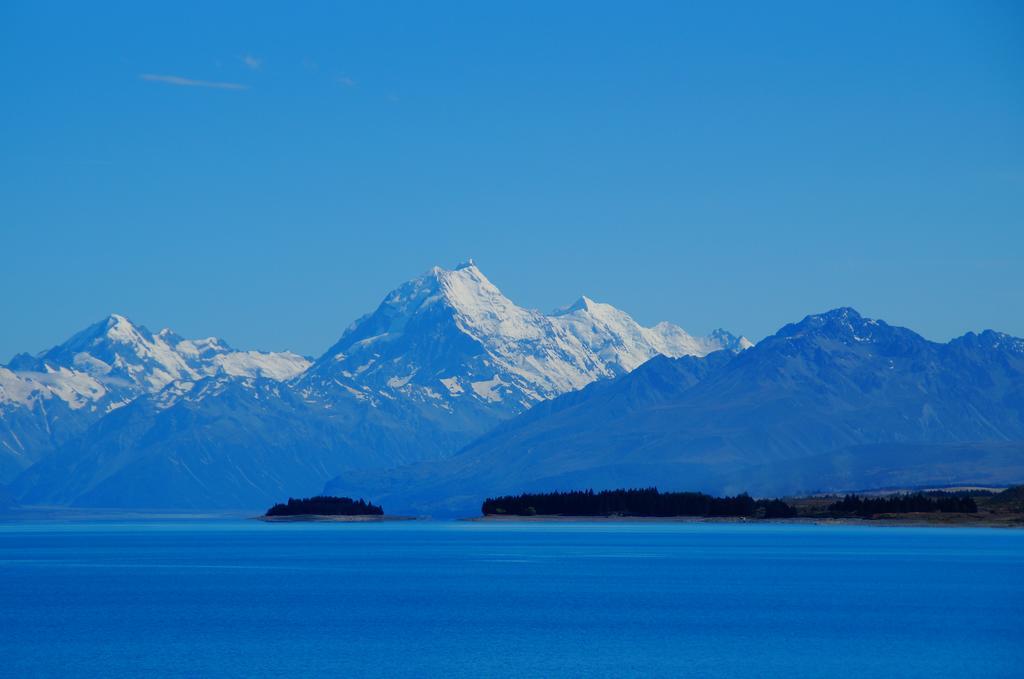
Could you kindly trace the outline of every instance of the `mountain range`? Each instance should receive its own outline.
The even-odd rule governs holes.
[[[116,313],[76,334],[64,343],[36,355],[20,354],[0,369],[0,482],[7,480],[83,432],[98,420],[141,397],[184,393],[198,381],[217,376],[287,380],[305,371],[311,361],[290,352],[274,353],[235,350],[216,337],[188,341],[167,328],[155,334]]]
[[[520,307],[503,295],[471,261],[450,270],[437,267],[393,290],[375,311],[350,324],[336,344],[315,360],[287,352],[235,351],[220,339],[186,340],[167,329],[154,334],[115,314],[58,346],[34,356],[20,354],[0,370],[0,478],[23,503],[136,508],[257,508],[287,496],[316,493],[333,476],[443,460],[489,431],[543,403],[596,382],[620,378],[656,356],[698,357],[721,351],[739,352],[752,344],[723,330],[698,338],[667,322],[645,328],[619,309],[584,298],[549,315]]]
[[[722,330],[698,338],[667,322],[646,328],[618,309],[586,298],[547,314],[512,303],[471,261],[449,270],[436,267],[390,292],[376,309],[348,326],[335,344],[315,359],[288,352],[237,351],[218,338],[185,339],[167,329],[154,333],[116,314],[37,355],[18,354],[0,372],[0,495],[26,504],[149,509],[259,509],[287,497],[325,493],[369,497],[393,511],[455,515],[475,511],[484,496],[526,491],[654,485],[666,489],[763,495],[967,483],[999,484],[1024,481],[1024,340],[989,330],[938,343],[844,307],[808,316],[755,344]]]
[[[452,458],[381,472],[355,472],[338,477],[324,488],[329,494],[358,489],[399,512],[460,513],[475,511],[483,496],[562,489],[658,486],[665,489],[768,495],[867,488],[1017,482],[1024,479],[1024,341],[998,332],[970,333],[944,344],[928,341],[910,330],[863,317],[851,308],[841,308],[788,325],[744,352],[719,351],[703,357],[655,357],[632,372],[547,401],[477,439]]]

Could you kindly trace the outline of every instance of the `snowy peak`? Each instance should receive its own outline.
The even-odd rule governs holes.
[[[119,341],[130,344],[139,341],[141,337],[140,331],[125,317],[118,314],[112,314],[105,320],[105,333],[106,337],[114,341]],[[150,333],[143,328],[142,330],[148,335]]]
[[[650,328],[642,326],[628,314],[611,305],[597,302],[583,295],[576,303],[553,314],[551,320],[555,324],[563,327],[599,356],[614,374],[629,372],[656,355],[678,357],[687,355],[700,356],[722,349],[742,350],[740,339],[724,331],[705,337],[694,337],[678,326],[667,322],[662,322]]]
[[[167,340],[176,337],[168,331],[154,335],[145,327],[136,325],[122,315],[112,314],[107,318],[87,328],[64,343],[44,352],[38,358],[46,370],[65,368],[86,374],[110,386],[138,390],[149,393],[157,391],[174,381],[198,379],[199,373],[185,355],[179,354]]]
[[[582,296],[568,306],[558,308],[549,315],[553,316],[559,316],[580,311],[587,311],[594,302],[585,296]]]
[[[596,315],[605,315],[616,312],[621,313],[614,307],[610,305],[597,302],[587,296],[583,295],[570,305],[557,309],[549,315],[555,317],[578,313],[588,313]]]
[[[290,352],[274,353],[234,351],[223,341],[213,337],[195,340],[185,340],[167,328],[156,334],[118,314],[113,314],[72,336],[69,340],[35,356],[18,354],[2,375],[0,401],[29,405],[41,399],[58,398],[74,409],[106,399],[110,408],[123,404],[144,393],[155,393],[173,383],[189,383],[207,376],[219,374],[241,377],[266,377],[277,380],[291,379],[309,366],[309,360]]]
[[[621,310],[584,296],[572,305],[548,315],[518,305],[504,295],[471,260],[452,269],[437,267],[389,292],[377,310],[353,324],[304,379],[315,391],[336,390],[340,385],[346,392],[392,398],[403,395],[448,409],[454,401],[469,399],[490,404],[503,403],[517,412],[538,401],[586,386],[592,381],[626,373],[655,356],[703,355],[722,348],[741,349],[742,341],[724,332],[708,338],[694,338],[677,326],[665,322],[653,328],[643,327]]]
[[[532,313],[519,307],[506,297],[501,292],[480,270],[471,259],[450,270],[435,266],[429,273],[430,284],[420,284],[420,288],[435,291],[439,301],[447,306],[468,325],[482,332],[501,332],[500,324],[514,321]]]

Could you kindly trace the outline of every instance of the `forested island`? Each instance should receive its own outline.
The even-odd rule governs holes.
[[[309,498],[289,498],[286,503],[279,503],[269,508],[264,516],[269,518],[278,517],[325,516],[344,516],[348,517],[363,516],[380,517],[384,515],[383,508],[360,499],[356,500],[346,497],[322,496],[316,496]]]
[[[607,490],[596,492],[592,490],[542,493],[526,493],[516,496],[505,496],[486,499],[482,505],[483,516],[515,516],[648,517],[734,517],[757,518],[790,518],[796,516],[796,510],[782,500],[756,500],[746,493],[730,497],[716,497],[696,492],[660,492],[655,488]]]

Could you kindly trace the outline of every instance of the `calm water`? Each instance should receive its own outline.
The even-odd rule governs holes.
[[[615,676],[632,675],[759,676],[1024,676],[1024,531],[691,524],[498,524],[423,522],[379,524],[265,524],[251,521],[0,524],[0,672],[8,676],[65,675],[259,676],[334,673],[385,676]]]

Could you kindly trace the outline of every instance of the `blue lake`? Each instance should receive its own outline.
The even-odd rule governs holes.
[[[1024,676],[1024,531],[803,525],[411,522],[375,524],[269,524],[240,521],[0,523],[0,652],[5,676],[243,676],[341,674],[388,676],[823,676]]]

